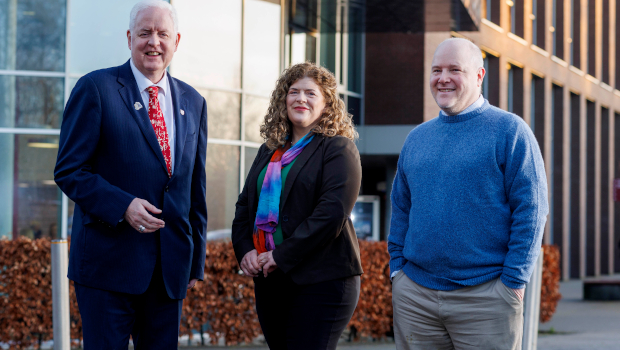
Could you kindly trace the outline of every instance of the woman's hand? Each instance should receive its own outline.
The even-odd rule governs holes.
[[[241,262],[240,266],[244,274],[251,277],[258,277],[258,274],[261,270],[263,264],[259,264],[257,256],[257,251],[254,249],[246,253]]]
[[[277,265],[273,258],[273,251],[270,251],[263,253],[258,256],[258,262],[262,267],[264,277],[268,277],[268,273],[273,272],[276,268],[277,270]]]

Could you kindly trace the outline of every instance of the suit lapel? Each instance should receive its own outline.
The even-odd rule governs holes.
[[[143,101],[131,69],[129,61],[119,67],[118,82],[123,86],[118,90],[127,108],[139,127],[150,146],[166,172],[167,172],[166,164],[154,130],[151,124],[148,114],[148,106],[142,106]],[[137,103],[143,108],[136,110]]]
[[[321,135],[315,135],[313,139],[303,150],[297,157],[296,161],[292,166],[287,176],[286,181],[284,185],[284,189],[281,195],[280,204],[280,213],[282,213],[283,207],[290,192],[293,184],[296,178],[300,171],[316,150],[325,137]]]
[[[181,162],[184,147],[187,134],[187,119],[189,118],[187,106],[187,100],[182,97],[185,92],[175,79],[174,79],[168,74],[170,90],[172,95],[174,123],[175,123],[175,162],[173,176],[176,174]],[[180,112],[183,111],[183,114]]]

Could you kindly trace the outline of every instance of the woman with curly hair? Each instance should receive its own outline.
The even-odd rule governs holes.
[[[350,216],[360,188],[361,180],[360,156],[354,142],[357,136],[352,120],[337,92],[337,81],[331,72],[312,63],[301,63],[288,68],[280,77],[272,94],[269,109],[260,130],[265,142],[260,148],[247,177],[244,188],[238,199],[232,230],[232,237],[235,253],[244,274],[254,277],[256,308],[260,324],[270,349],[309,350],[335,349],[339,338],[351,318],[358,301],[362,271],[358,243]]]

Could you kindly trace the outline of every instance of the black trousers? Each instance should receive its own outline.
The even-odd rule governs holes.
[[[163,349],[177,349],[179,327],[183,300],[170,299],[165,288],[160,263],[158,259],[150,284],[146,292],[140,295],[127,294],[97,289],[75,283],[75,290],[83,326],[84,350],[94,350],[127,349],[129,338],[131,333],[134,344],[134,349],[140,350]]]
[[[280,270],[276,270],[265,278],[261,275],[254,279],[256,308],[262,331],[271,350],[319,350],[336,349],[338,340],[352,316],[358,302],[360,291],[360,276],[355,276],[308,285],[297,285],[286,275]]]

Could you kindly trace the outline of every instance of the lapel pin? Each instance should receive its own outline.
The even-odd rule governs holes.
[[[134,107],[136,110],[140,110],[140,109],[144,107],[140,104],[142,103],[136,102],[135,101]]]
[[[181,115],[184,115],[185,113],[183,109],[180,110]]]

